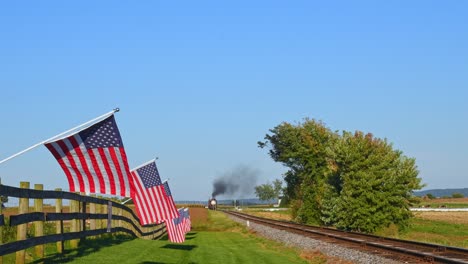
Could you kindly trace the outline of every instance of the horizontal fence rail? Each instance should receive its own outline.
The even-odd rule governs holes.
[[[29,189],[29,183],[23,181],[20,188],[0,184],[0,196],[20,198],[18,213],[7,216],[0,210],[0,247],[0,264],[3,263],[3,256],[7,254],[16,253],[16,263],[25,263],[25,249],[35,247],[35,257],[44,258],[44,244],[57,243],[57,252],[62,253],[64,249],[64,241],[70,241],[70,248],[77,248],[79,240],[89,237],[94,237],[106,234],[125,233],[135,237],[147,239],[160,239],[166,232],[165,224],[140,225],[139,219],[132,209],[127,206],[111,200],[62,191],[58,189],[54,191],[42,190],[42,185],[35,185],[35,189]],[[16,226],[16,241],[8,241],[2,236],[4,228],[12,228]],[[45,212],[43,208],[43,199],[55,199],[55,212]],[[55,222],[54,233],[44,234],[45,223]],[[68,212],[64,212],[61,200],[70,200]],[[27,238],[28,228],[34,228],[34,235]],[[31,211],[29,199],[34,199],[34,206]]]

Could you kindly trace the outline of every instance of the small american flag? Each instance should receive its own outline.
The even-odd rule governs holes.
[[[165,221],[168,235],[170,241],[176,243],[183,243],[185,240],[185,233],[183,225],[183,209],[179,209],[179,217],[169,220]]]
[[[186,233],[190,232],[191,228],[191,222],[190,218],[189,209],[187,208],[186,207],[183,211],[183,215],[184,219],[183,220],[184,224],[185,232]]]
[[[167,182],[162,185],[155,161],[153,160],[131,171],[135,189],[132,196],[137,213],[140,219],[140,223],[143,225],[154,223],[159,223],[165,220],[178,217],[178,212],[170,194],[170,190],[166,191],[165,185],[168,188]]]
[[[169,186],[167,181],[165,181],[163,185],[164,187],[167,203],[171,210],[175,212],[177,212],[177,216],[179,215],[178,211],[172,196]]]
[[[113,115],[79,132],[65,138],[50,142],[44,144],[53,155],[60,165],[66,174],[71,192],[99,193],[117,195],[127,197],[131,197],[132,185],[128,163],[122,140]]]

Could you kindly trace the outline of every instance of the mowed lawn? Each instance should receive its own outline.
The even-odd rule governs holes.
[[[185,243],[177,244],[169,242],[166,237],[160,240],[153,240],[133,239],[123,236],[119,238],[88,240],[77,250],[72,251],[63,256],[51,255],[44,259],[43,263],[92,263],[127,264],[192,263],[253,263],[257,264],[264,263],[325,263],[324,256],[315,253],[311,259],[311,254],[303,254],[308,260],[301,258],[301,252],[296,249],[285,247],[276,242],[261,238],[249,232],[242,226],[228,219],[223,213],[210,211],[208,217],[200,221],[194,220],[193,230],[187,234]]]

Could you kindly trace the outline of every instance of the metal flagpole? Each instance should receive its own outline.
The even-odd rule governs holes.
[[[156,161],[158,158],[157,156],[156,158],[155,158],[140,165],[130,170],[130,171],[134,171],[151,163]]]
[[[105,114],[95,118],[82,124],[75,127],[59,134],[55,136],[40,142],[30,147],[11,156],[0,161],[0,165],[1,164],[24,153],[37,147],[45,143],[63,135],[68,133],[88,124],[96,121],[97,120],[102,119],[106,117],[111,115],[120,110],[121,109],[117,108]]]
[[[121,203],[122,205],[126,203],[131,200],[133,199],[131,198],[129,198],[129,199]]]

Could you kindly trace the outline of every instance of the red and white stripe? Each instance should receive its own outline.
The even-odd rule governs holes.
[[[160,223],[165,220],[172,219],[178,217],[178,212],[172,199],[172,197],[169,198],[166,194],[163,185],[159,185],[146,189],[136,169],[131,172],[135,189],[132,195],[133,200],[136,207],[137,213],[140,219],[140,223],[143,225],[154,223]]]
[[[165,221],[168,235],[170,241],[176,243],[183,243],[185,240],[185,233],[184,231],[181,223],[177,225],[173,223],[175,222],[172,219],[170,220]]]
[[[117,195],[125,197],[130,197],[132,192],[131,179],[126,154],[123,147],[112,147],[104,148],[86,149],[83,142],[78,134],[53,142],[44,144],[51,152],[59,163],[66,175],[69,183],[70,191],[74,192],[97,193]]]

